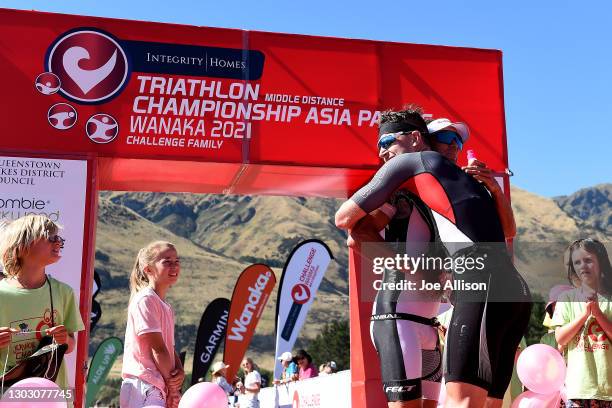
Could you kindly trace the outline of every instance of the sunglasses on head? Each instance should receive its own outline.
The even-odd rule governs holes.
[[[463,142],[460,136],[456,132],[449,130],[441,130],[443,131],[436,132],[432,134],[438,142],[450,145],[454,140],[461,151],[462,150]]]

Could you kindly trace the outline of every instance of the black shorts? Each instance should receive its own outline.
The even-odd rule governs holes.
[[[403,299],[409,291],[379,291],[375,302],[371,324],[371,336],[380,360],[382,383],[388,401],[409,401],[423,398],[434,400],[438,398],[442,375],[442,358],[436,326],[432,326],[434,316],[438,309],[439,302],[420,302],[410,301],[408,297]],[[404,273],[393,271],[385,271],[383,282],[399,281],[404,277]]]
[[[445,352],[445,382],[461,382],[471,384],[487,390],[489,397],[502,399],[511,379],[517,349],[522,338],[526,331],[530,317],[532,305],[529,290],[519,273],[515,271],[496,282],[493,275],[490,279],[490,285],[483,299],[478,299],[482,294],[469,293],[463,299],[460,292],[456,294],[454,311],[447,333]],[[513,301],[499,301],[500,295]]]

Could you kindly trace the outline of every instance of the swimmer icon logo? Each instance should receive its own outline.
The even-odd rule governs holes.
[[[47,114],[47,119],[49,124],[56,129],[61,130],[65,130],[69,129],[74,126],[76,122],[78,117],[77,112],[71,105],[64,103],[57,103],[50,108]]]
[[[100,104],[118,95],[126,84],[128,79],[129,68],[126,54],[117,41],[102,31],[82,28],[70,31],[59,36],[47,51],[46,62],[47,70],[58,76],[61,82],[60,93],[69,100],[84,104]]]

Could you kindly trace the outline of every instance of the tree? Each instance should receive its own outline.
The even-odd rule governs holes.
[[[311,355],[316,366],[331,361],[336,361],[338,371],[350,368],[350,342],[349,323],[347,319],[326,324],[319,335],[309,344],[307,350]]]
[[[525,337],[528,345],[537,344],[539,343],[542,336],[547,332],[547,328],[542,325],[545,314],[545,306],[544,299],[538,293],[532,294],[533,304],[532,310],[527,330]]]

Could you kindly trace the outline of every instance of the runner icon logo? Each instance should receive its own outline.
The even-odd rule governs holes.
[[[119,128],[117,121],[112,116],[105,114],[95,114],[87,121],[86,128],[87,135],[91,141],[101,144],[109,143],[115,139],[118,134]]]

